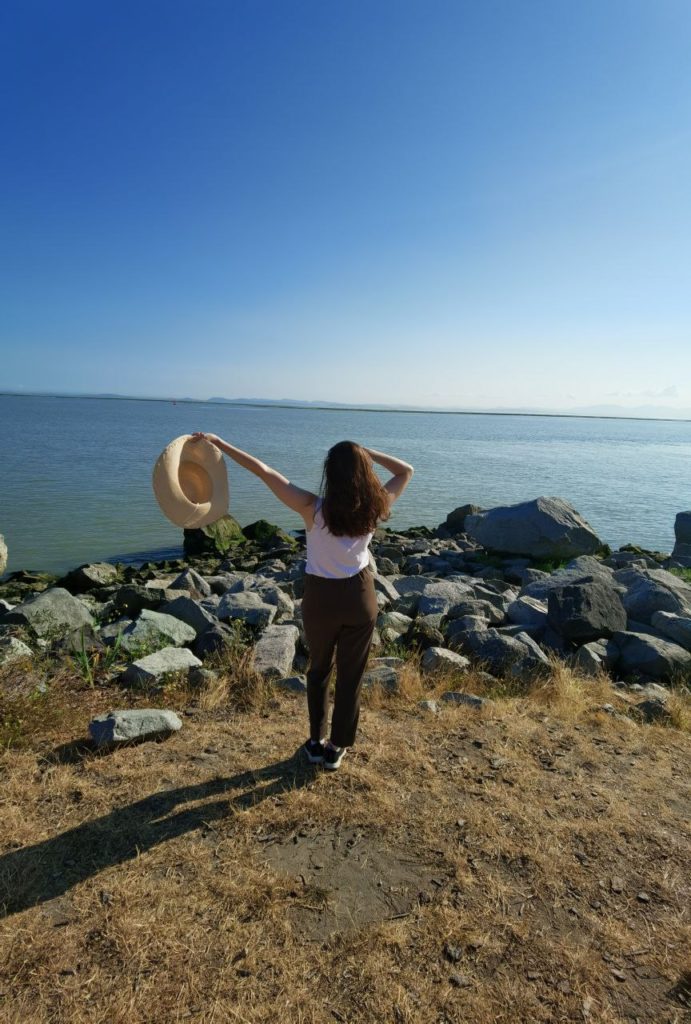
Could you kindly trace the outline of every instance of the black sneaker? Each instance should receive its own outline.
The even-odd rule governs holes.
[[[309,738],[304,745],[303,749],[310,764],[319,764],[323,763],[325,746],[323,741],[315,741]]]
[[[338,769],[340,765],[347,748],[337,748],[330,744],[329,744],[324,748],[323,759],[323,766],[330,770],[334,770]]]

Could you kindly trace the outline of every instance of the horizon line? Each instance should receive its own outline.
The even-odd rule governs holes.
[[[89,394],[62,392],[40,392],[2,390],[0,397],[30,397],[85,400],[159,402],[178,404],[197,404],[221,406],[229,405],[258,408],[279,408],[311,411],[393,413],[425,415],[448,415],[513,416],[551,418],[565,418],[673,422],[691,422],[691,417],[657,416],[647,416],[620,414],[534,411],[525,410],[508,411],[494,410],[384,406],[351,405],[347,403],[321,404],[314,402],[285,399],[246,400],[242,399],[205,399],[107,394]]]

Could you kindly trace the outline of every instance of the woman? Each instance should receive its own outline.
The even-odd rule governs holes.
[[[235,461],[259,477],[284,504],[301,515],[305,523],[307,553],[302,615],[310,656],[307,684],[310,736],[303,747],[309,762],[335,770],[340,766],[345,750],[354,743],[358,723],[361,685],[378,612],[373,577],[369,569],[369,544],[378,522],[389,518],[391,505],[409,484],[414,468],[399,459],[345,440],[330,448],[324,464],[320,496],[298,487],[274,469],[212,434],[196,433],[194,439],[205,438]],[[329,698],[328,683],[335,662],[336,682],[330,737],[326,740]],[[376,462],[393,474],[383,486],[371,463]]]

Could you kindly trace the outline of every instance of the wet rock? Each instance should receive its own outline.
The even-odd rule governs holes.
[[[245,536],[240,526],[232,516],[226,514],[214,523],[200,529],[184,530],[184,551],[186,557],[203,556],[201,555],[223,556],[236,547],[245,543]]]

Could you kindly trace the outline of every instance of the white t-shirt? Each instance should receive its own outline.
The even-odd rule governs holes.
[[[306,544],[307,550],[306,573],[326,578],[347,578],[355,575],[369,565],[369,552],[368,548],[373,532],[360,537],[335,536],[327,529],[321,510],[322,500],[320,497],[315,504],[314,523],[311,529],[306,532]]]

